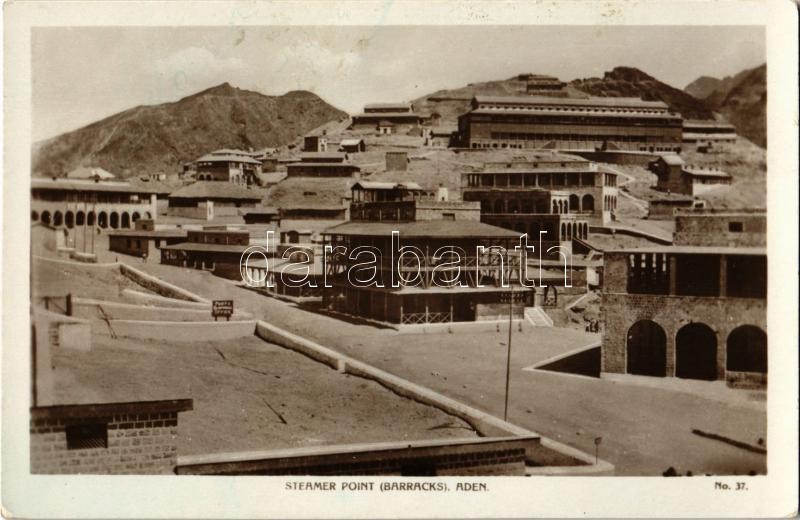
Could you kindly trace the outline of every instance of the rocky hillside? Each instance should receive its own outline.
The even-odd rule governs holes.
[[[720,84],[723,80],[708,76],[701,76],[692,82],[684,88],[684,91],[690,95],[700,100],[707,98]]]
[[[766,147],[766,100],[767,96],[766,73],[766,64],[755,68],[746,70],[732,77],[727,77],[720,81],[716,88],[705,98],[706,104],[723,115],[736,127],[739,134],[744,136],[762,147]]]
[[[602,78],[595,78],[577,79],[571,82],[569,86],[594,96],[613,97],[636,97],[652,101],[663,101],[673,110],[682,114],[684,118],[697,119],[714,119],[713,111],[708,105],[683,91],[673,87],[654,78],[638,69],[629,67],[616,67],[612,71],[606,72]]]
[[[714,112],[704,101],[699,100],[685,92],[666,84],[635,68],[625,67],[617,67],[600,78],[575,79],[566,85],[561,95],[572,97],[598,96],[603,97],[637,97],[647,100],[660,100],[668,104],[673,111],[680,112],[684,117],[696,119],[714,119]],[[465,87],[447,90],[441,90],[413,101],[416,109],[421,112],[439,114],[442,122],[453,124],[459,115],[469,110],[469,101],[475,94],[490,95],[525,95],[525,82],[518,81],[516,76],[509,79],[470,84]]]
[[[173,173],[179,171],[180,165],[215,149],[223,148],[256,149],[280,146],[329,121],[347,118],[346,113],[331,106],[310,91],[293,91],[281,96],[267,96],[256,92],[239,89],[225,83],[170,103],[132,108],[81,128],[35,144],[32,151],[33,175],[60,176],[80,165],[98,166],[124,177],[156,172]]]

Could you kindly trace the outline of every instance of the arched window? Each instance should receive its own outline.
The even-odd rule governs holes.
[[[582,199],[581,211],[586,212],[594,212],[594,197],[590,194],[585,194]]]
[[[119,216],[117,212],[112,212],[110,215],[110,227],[113,229],[117,229],[119,226]]]
[[[90,226],[94,226],[95,224],[95,215],[94,211],[90,211],[87,215],[87,225]]]
[[[578,196],[574,194],[573,194],[569,196],[569,211],[575,213],[580,211],[580,200]]]
[[[67,211],[65,215],[65,224],[67,228],[72,229],[74,226],[74,215],[72,211]]]
[[[558,213],[558,208],[557,201],[553,201],[552,204],[552,213],[554,214]]]
[[[639,320],[628,329],[626,350],[627,356],[627,373],[631,374],[660,377],[666,377],[666,335],[662,327],[650,320]]]
[[[55,211],[53,217],[53,226],[58,227],[62,225],[63,223],[63,216],[61,212],[59,211]]]
[[[727,341],[727,356],[726,367],[728,371],[767,373],[767,335],[761,328],[751,325],[743,325],[733,330],[729,335]]]
[[[716,335],[712,329],[703,323],[690,323],[679,330],[676,336],[676,369],[675,376],[683,378],[713,380],[717,379],[717,342]]]
[[[37,211],[33,210],[31,213],[31,220],[35,222],[38,221],[39,217],[39,215]]]
[[[141,217],[139,213],[138,212],[134,212],[132,216],[132,222],[137,222]]]
[[[78,211],[76,214],[76,226],[84,226],[85,224],[85,213],[82,211]]]
[[[128,213],[123,211],[121,219],[121,227],[124,228],[130,228],[130,217]]]
[[[51,216],[49,212],[47,211],[43,211],[41,215],[41,222],[45,224],[50,225],[51,223]]]
[[[108,218],[106,212],[100,212],[98,215],[97,222],[99,227],[105,230],[108,226]]]

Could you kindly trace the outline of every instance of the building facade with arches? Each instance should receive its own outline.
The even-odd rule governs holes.
[[[755,243],[752,235],[742,232],[741,243],[730,240],[724,245],[702,245],[678,243],[674,246],[605,251],[602,308],[605,331],[602,347],[602,373],[709,380],[726,380],[729,386],[764,387],[767,380],[767,260],[765,243]],[[735,222],[744,217],[751,223],[756,220],[754,213],[737,215],[733,212],[717,215],[708,211],[704,217],[710,226]]]
[[[66,230],[66,246],[81,251],[91,251],[96,240],[96,236],[105,230],[132,229],[138,219],[157,219],[157,203],[155,190],[118,181],[103,181],[68,179],[54,179],[34,178],[31,182],[31,221]]]

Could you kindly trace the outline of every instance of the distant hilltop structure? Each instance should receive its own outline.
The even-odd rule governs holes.
[[[374,103],[365,105],[363,113],[352,116],[352,128],[373,128],[381,134],[390,134],[416,127],[422,123],[423,117],[414,111],[414,107],[411,103],[394,102],[392,103]]]
[[[525,91],[528,93],[543,94],[557,93],[562,91],[566,85],[566,83],[553,76],[528,73],[524,73],[517,76],[517,80],[526,83]]]
[[[556,98],[548,96],[488,96],[478,95],[471,100],[471,110],[458,118],[460,146],[471,149],[490,148],[536,148],[580,151],[617,150],[643,152],[680,152],[683,135],[681,115],[671,111],[667,104],[661,101],[647,101],[637,98]]]

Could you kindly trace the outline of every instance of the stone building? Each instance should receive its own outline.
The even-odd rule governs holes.
[[[217,216],[239,215],[241,208],[255,208],[261,201],[263,194],[255,189],[249,189],[235,184],[203,181],[194,183],[183,187],[171,193],[168,197],[168,207],[167,211],[168,215],[208,220],[212,220]]]
[[[287,173],[287,177],[291,178],[296,177],[355,177],[360,171],[360,167],[351,163],[347,162],[348,154],[344,152],[307,152],[302,154],[299,162],[293,162],[286,165]]]
[[[462,174],[462,198],[466,201],[480,201],[482,221],[535,236],[545,230],[550,239],[568,241],[574,238],[587,238],[589,222],[604,224],[612,220],[618,194],[616,173],[599,168],[597,164],[578,157],[560,154],[540,153],[503,162],[486,163],[482,171]]]
[[[171,265],[211,271],[216,275],[232,279],[241,279],[239,266],[242,254],[248,249],[250,242],[250,236],[248,231],[220,229],[205,229],[200,231],[196,230],[189,230],[185,241],[161,247],[161,263]]]
[[[161,254],[155,254],[162,246],[176,244],[186,240],[187,232],[181,229],[155,229],[153,221],[143,219],[136,222],[134,230],[117,230],[108,232],[108,242],[110,251],[133,256],[147,260],[155,258],[157,262]]]
[[[414,111],[413,105],[406,103],[376,103],[365,105],[363,113],[352,116],[352,128],[374,128],[380,133],[392,133],[392,129],[396,132],[402,129],[409,129],[417,127],[422,123],[422,116]]]
[[[261,162],[256,159],[257,153],[233,149],[221,149],[209,153],[194,161],[195,179],[199,181],[219,181],[250,185],[255,184],[255,179],[261,172]]]
[[[650,163],[648,167],[658,177],[656,189],[672,193],[679,193],[694,196],[698,196],[718,186],[732,184],[732,178],[729,174],[716,168],[700,167],[686,164],[681,157],[676,154],[665,154]]]
[[[690,143],[736,142],[737,136],[735,127],[731,124],[723,121],[705,120],[690,120],[688,119],[683,121],[683,142]]]
[[[767,363],[766,309],[767,282],[766,213],[754,211],[677,210],[674,246],[605,251],[602,303],[605,331],[602,348],[602,372],[607,375],[620,374],[712,380],[726,380],[730,386],[760,387],[766,385]]]
[[[394,326],[504,319],[508,319],[510,309],[513,317],[522,318],[526,304],[533,305],[533,290],[521,286],[519,280],[522,257],[514,248],[521,240],[518,233],[482,223],[479,219],[480,203],[439,201],[422,197],[422,190],[413,184],[359,183],[354,186],[350,221],[324,230],[325,274],[332,287],[323,291],[323,303],[332,311]],[[358,253],[367,250],[372,252],[374,269],[371,281],[365,284],[354,270],[371,256]],[[501,279],[513,287],[502,287]]]
[[[645,152],[679,151],[682,143],[682,117],[670,111],[665,103],[658,101],[645,101],[634,98],[591,98],[585,99],[544,96],[519,96],[515,97],[477,96],[472,99],[470,111],[460,116],[458,121],[461,146],[469,149],[490,148],[546,148],[583,151],[614,150]]]
[[[67,231],[65,246],[84,251],[93,250],[97,234],[106,229],[130,229],[138,219],[155,219],[157,215],[157,204],[156,189],[133,185],[131,183],[111,180],[55,179],[33,178],[31,182],[31,221]]]

